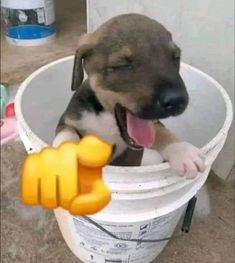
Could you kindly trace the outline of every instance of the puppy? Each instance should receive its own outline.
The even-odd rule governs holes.
[[[161,124],[158,120],[172,116],[176,116],[183,113],[187,106],[189,99],[185,85],[179,73],[180,63],[180,49],[173,41],[170,33],[160,24],[154,20],[140,14],[125,14],[113,18],[105,23],[93,33],[85,35],[81,40],[75,55],[72,83],[72,90],[75,91],[69,104],[58,124],[54,145],[58,145],[67,140],[76,140],[89,133],[97,134],[115,146],[112,164],[128,149],[139,154],[143,148],[147,148],[157,150],[161,156],[156,152],[145,150],[142,160],[142,164],[153,164],[162,160],[169,161],[172,168],[180,175],[192,178],[205,169],[203,157],[199,150],[189,143],[180,141],[176,136]],[[88,77],[83,83],[84,69]]]

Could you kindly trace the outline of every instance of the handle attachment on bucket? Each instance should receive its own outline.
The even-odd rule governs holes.
[[[21,194],[23,202],[30,205],[41,205],[46,208],[54,209],[60,206],[67,210],[72,214],[79,215],[93,214],[98,212],[106,206],[111,199],[111,194],[102,179],[102,168],[109,160],[113,150],[111,145],[92,135],[87,135],[78,142],[65,142],[57,148],[50,147],[44,148],[41,152],[28,155],[23,164],[21,182]]]
[[[149,240],[145,239],[129,239],[121,238],[112,233],[93,220],[89,217],[85,216],[82,217],[91,224],[98,228],[100,230],[105,233],[109,236],[117,240],[130,242],[145,243],[156,243],[170,240],[179,238],[183,236],[183,234],[188,233],[190,230],[192,219],[194,212],[196,204],[197,198],[194,196],[189,202],[186,210],[181,230],[182,233],[178,235],[172,235],[174,236],[158,239],[153,239]]]
[[[187,233],[190,231],[192,220],[196,204],[197,200],[198,199],[194,196],[189,202],[187,207],[185,215],[181,229],[182,232]]]

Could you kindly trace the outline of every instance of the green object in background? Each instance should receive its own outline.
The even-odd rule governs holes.
[[[3,85],[1,83],[1,91],[0,95],[1,109],[1,118],[4,114],[4,110],[7,103],[9,99],[9,92],[7,88]]]

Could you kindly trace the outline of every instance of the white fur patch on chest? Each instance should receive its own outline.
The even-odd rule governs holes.
[[[86,111],[84,111],[81,119],[77,121],[77,130],[83,135],[87,134],[88,133],[93,133],[99,136],[108,142],[114,145],[116,145],[116,151],[114,157],[115,157],[119,155],[127,148],[126,144],[122,138],[118,127],[114,115],[108,112],[101,112],[98,116],[94,113]]]

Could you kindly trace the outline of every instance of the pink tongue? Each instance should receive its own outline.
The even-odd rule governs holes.
[[[136,144],[145,147],[150,147],[154,144],[155,138],[155,133],[154,124],[150,121],[144,120],[139,118],[128,112],[126,112],[127,130],[129,137],[133,139]]]

